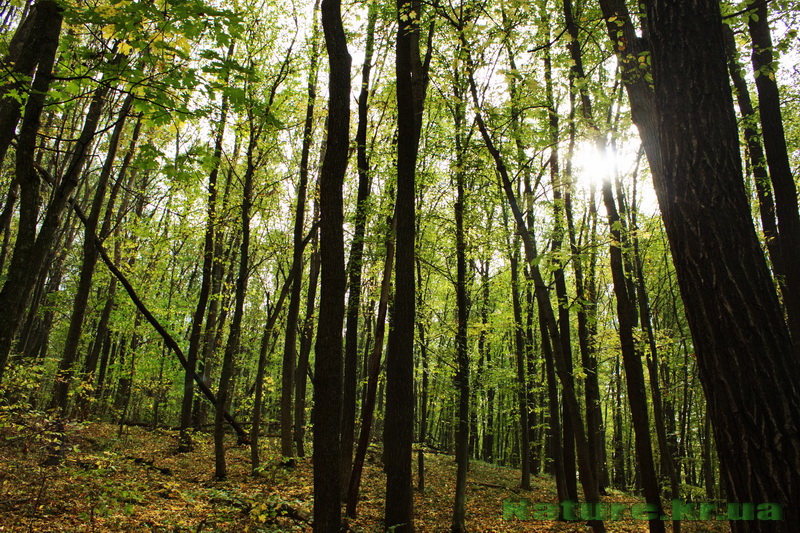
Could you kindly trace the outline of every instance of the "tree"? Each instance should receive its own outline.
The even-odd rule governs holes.
[[[314,427],[313,457],[314,463],[314,531],[320,533],[335,533],[339,531],[341,520],[340,495],[340,428],[342,385],[342,330],[344,318],[344,299],[346,282],[344,264],[342,185],[348,163],[350,75],[351,62],[341,18],[341,4],[339,0],[323,0],[321,6],[323,27],[330,68],[328,110],[328,127],[325,152],[320,178],[320,246],[321,268],[320,308],[316,348],[313,419]]]
[[[394,312],[394,325],[389,334],[387,353],[387,385],[386,424],[384,433],[386,470],[387,476],[385,526],[399,533],[413,533],[412,467],[411,469],[414,412],[413,389],[413,363],[415,315],[415,290],[414,265],[416,211],[415,204],[415,175],[425,94],[425,70],[419,56],[419,24],[421,13],[421,2],[398,0],[396,5],[398,22],[395,55],[397,110],[398,116],[396,221],[397,225]]]
[[[704,0],[680,3],[653,0],[647,3],[647,20],[652,46],[653,75],[663,172],[654,172],[654,180],[692,336],[729,500],[744,502],[778,502],[785,505],[785,521],[765,524],[731,521],[733,531],[789,531],[798,511],[791,506],[800,487],[800,396],[795,385],[800,373],[775,290],[757,240],[744,190],[735,116],[727,75],[719,2]],[[748,291],[738,290],[743,279],[748,280]]]

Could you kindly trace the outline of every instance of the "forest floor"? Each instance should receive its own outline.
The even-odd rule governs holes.
[[[177,455],[177,432],[125,426],[120,436],[118,426],[98,422],[84,423],[67,422],[63,425],[64,445],[57,465],[45,466],[46,459],[55,457],[51,441],[55,430],[63,431],[41,416],[29,415],[0,421],[0,532],[223,532],[310,531],[313,492],[311,459],[301,459],[294,468],[280,467],[277,438],[264,439],[262,464],[266,465],[260,477],[250,476],[249,447],[237,447],[232,439],[227,452],[228,480],[213,480],[214,459],[211,435],[197,434],[195,451]],[[469,468],[467,527],[472,532],[538,531],[589,532],[586,523],[503,519],[503,500],[527,498],[531,502],[556,502],[554,482],[548,477],[533,477],[533,491],[520,491],[518,471],[474,461]],[[417,532],[449,531],[455,476],[455,461],[450,455],[426,453],[426,492],[415,491],[415,519]],[[376,450],[371,451],[365,467],[358,518],[349,522],[350,532],[359,533],[381,532],[385,480]],[[683,532],[730,532],[726,522],[684,522]],[[608,531],[648,532],[646,520],[607,521]],[[603,498],[604,502],[630,505],[638,500],[618,492]]]

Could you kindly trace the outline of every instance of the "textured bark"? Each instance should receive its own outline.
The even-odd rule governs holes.
[[[340,0],[322,0],[322,23],[330,66],[327,140],[320,178],[320,238],[321,272],[320,309],[316,347],[313,420],[314,428],[313,452],[314,470],[314,533],[338,533],[341,522],[340,493],[340,435],[342,380],[342,336],[346,279],[344,265],[343,220],[343,203],[342,188],[348,162],[349,135],[350,57],[342,24]]]
[[[699,374],[705,393],[729,500],[739,502],[776,502],[786,505],[783,521],[763,522],[731,521],[734,533],[754,531],[791,531],[800,517],[795,504],[800,487],[800,397],[797,387],[800,376],[800,363],[793,352],[790,337],[753,225],[743,184],[736,123],[726,71],[725,55],[718,1],[704,0],[678,3],[654,0],[648,3],[647,19],[653,45],[653,71],[664,171],[653,176],[697,357]]]

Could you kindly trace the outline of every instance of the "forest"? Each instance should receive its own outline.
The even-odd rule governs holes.
[[[800,90],[800,4],[792,0],[399,0],[385,3],[374,0],[0,0],[0,531],[312,531],[319,533],[466,531],[795,532],[800,519]]]

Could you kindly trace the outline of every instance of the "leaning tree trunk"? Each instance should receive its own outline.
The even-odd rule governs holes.
[[[676,3],[663,0],[652,0],[647,7],[647,22],[651,37],[653,73],[664,173],[654,173],[654,182],[670,245],[687,318],[692,334],[700,378],[703,384],[729,501],[739,502],[774,502],[785,506],[784,521],[731,521],[734,533],[757,531],[793,531],[800,517],[796,504],[800,486],[800,395],[797,384],[800,374],[800,363],[793,352],[790,335],[754,229],[743,181],[736,121],[727,76],[719,3],[709,0]]]
[[[3,376],[12,345],[39,268],[49,251],[52,238],[59,224],[61,211],[56,220],[49,220],[48,232],[53,234],[41,243],[42,249],[36,246],[36,230],[39,212],[40,192],[39,179],[34,168],[34,151],[46,94],[49,88],[61,30],[62,16],[54,2],[43,2],[51,8],[41,30],[40,54],[36,75],[31,86],[31,94],[26,102],[25,116],[18,135],[17,148],[16,176],[20,191],[20,204],[17,237],[4,284],[0,296],[0,340],[0,383]],[[11,136],[18,120],[16,119],[10,129]]]
[[[58,372],[53,400],[51,406],[60,408],[65,413],[67,406],[67,397],[73,374],[73,368],[78,358],[78,352],[95,269],[98,258],[98,252],[91,237],[97,230],[101,212],[105,203],[106,191],[116,157],[118,145],[133,102],[132,94],[127,96],[124,102],[108,144],[106,159],[97,181],[94,186],[95,194],[85,227],[85,235],[83,241],[83,255],[78,284],[73,300],[73,306]],[[112,210],[112,204],[107,207]]]

